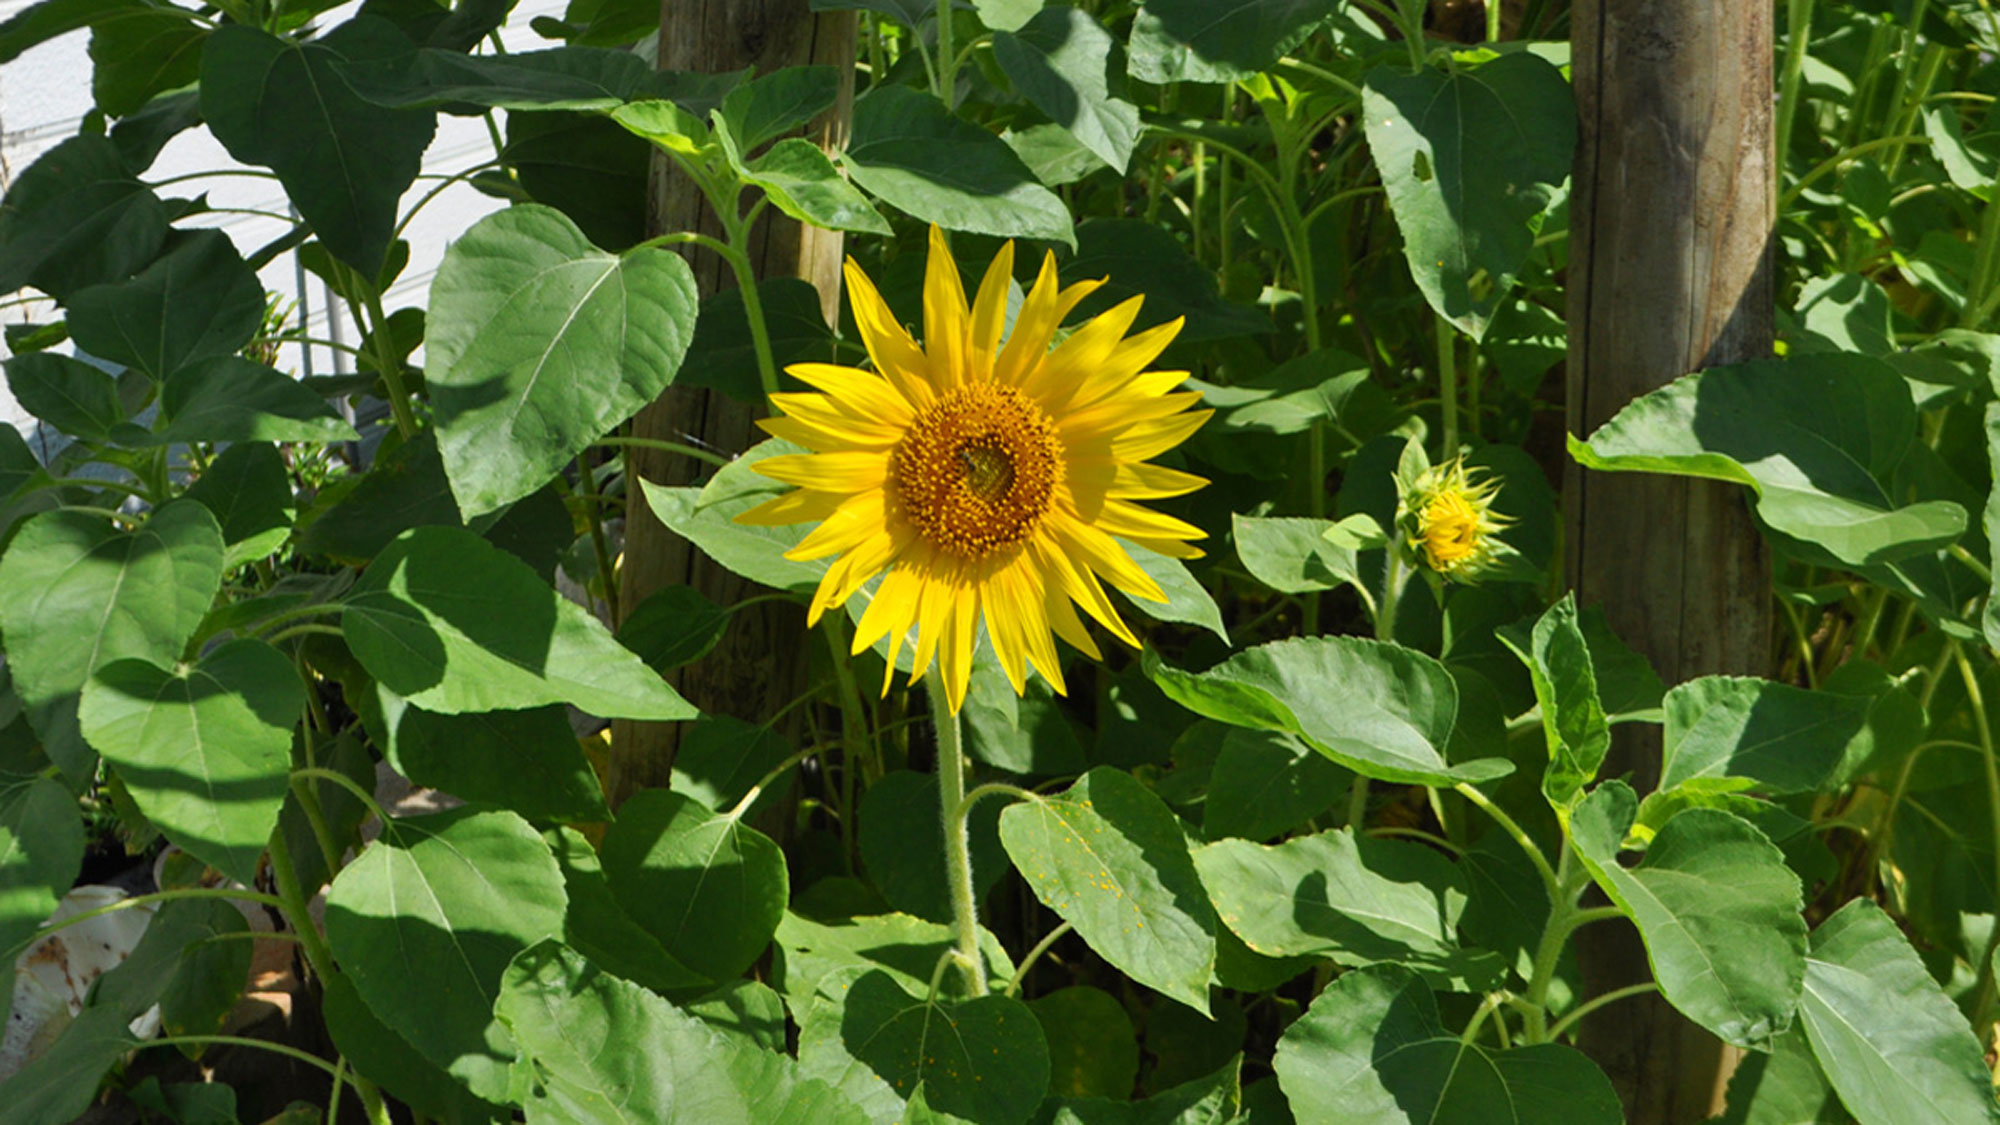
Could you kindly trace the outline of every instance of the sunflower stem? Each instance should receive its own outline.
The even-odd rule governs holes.
[[[1440,386],[1439,393],[1442,412],[1442,458],[1447,461],[1458,454],[1459,434],[1459,394],[1456,364],[1455,328],[1443,314],[1437,314],[1435,323]]]
[[[969,850],[968,820],[964,814],[965,782],[962,720],[950,707],[942,687],[936,685],[928,693],[937,731],[940,813],[943,820],[945,858],[957,940],[957,957],[974,997],[986,995],[988,988],[979,948],[978,924]]]
[[[728,212],[723,212],[729,237],[727,252],[722,255],[729,261],[736,276],[746,319],[750,332],[762,387],[767,397],[778,392],[780,387],[767,325],[749,253],[749,238],[752,225],[752,216],[737,218]]]

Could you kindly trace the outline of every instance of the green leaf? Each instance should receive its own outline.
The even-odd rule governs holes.
[[[1076,245],[1069,212],[1058,197],[1038,183],[1006,144],[983,128],[954,116],[936,97],[901,86],[882,85],[855,101],[851,139],[843,160],[856,184],[917,219],[949,229],[1005,237],[1041,238]]]
[[[1665,731],[1660,788],[1663,792],[1688,783],[1743,779],[1742,786],[1778,795],[1813,791],[1821,787],[1839,766],[1850,743],[1864,733],[1873,701],[1867,697],[1806,690],[1789,685],[1747,677],[1707,676],[1677,685],[1665,695]]]
[[[1462,1041],[1442,1026],[1434,997],[1418,976],[1397,966],[1380,966],[1347,972],[1326,988],[1280,1038],[1273,1064],[1281,1087],[1301,1120],[1373,1125],[1459,1121],[1496,1125],[1618,1125],[1625,1119],[1617,1096],[1603,1072],[1581,1052],[1553,1042],[1501,1051]]]
[[[670,788],[695,800],[712,810],[729,811],[773,770],[792,756],[796,748],[784,736],[771,730],[769,724],[755,724],[726,715],[703,715],[682,730],[674,758]],[[752,816],[786,794],[794,776],[788,771],[767,786],[763,796],[754,801],[745,815]]]
[[[913,995],[885,971],[873,970],[854,978],[841,1001],[820,1000],[801,1018],[799,1064],[802,1072],[834,1085],[878,1120],[893,1120],[903,1101],[921,1084],[929,1107],[989,1125],[1023,1125],[1049,1091],[1049,1050],[1034,1014],[1020,1001],[996,994],[967,1000],[926,999]]]
[[[1216,83],[1247,79],[1271,68],[1338,8],[1337,0],[1149,0],[1134,19],[1130,47],[1132,76],[1155,83],[1186,81]]]
[[[1369,73],[1363,95],[1366,135],[1404,242],[1411,273],[1433,309],[1478,341],[1532,251],[1541,218],[1570,173],[1577,132],[1575,107],[1567,83],[1557,68],[1528,51],[1503,55],[1472,68],[1457,65],[1450,73],[1428,66],[1416,74],[1386,67]]]
[[[599,437],[649,403],[670,383],[688,346],[697,303],[692,272],[682,257],[657,248],[622,257],[593,248],[568,218],[552,208],[526,204],[484,218],[452,244],[432,286],[426,343],[426,380],[438,418],[439,448],[461,510],[469,517],[493,510],[536,490]]]
[[[13,685],[52,760],[78,783],[90,777],[95,762],[75,725],[78,695],[95,671],[116,660],[128,658],[171,664],[200,624],[222,582],[223,542],[214,517],[197,502],[179,501],[162,506],[139,529],[126,534],[101,517],[71,510],[42,513],[23,524],[0,560],[0,624]]]
[[[1137,295],[1146,298],[1133,327],[1140,330],[1183,316],[1187,321],[1176,340],[1187,342],[1269,333],[1273,326],[1267,313],[1226,300],[1218,289],[1214,271],[1198,262],[1170,231],[1144,220],[1095,218],[1076,227],[1076,252],[1059,268],[1062,282],[1107,280],[1105,284],[1078,306],[1075,316],[1091,316]]]
[[[496,1009],[539,1074],[539,1090],[527,1109],[531,1118],[594,1123],[646,1122],[661,1125],[750,1125],[761,1122],[811,1121],[839,1125],[862,1125],[869,1119],[837,1092],[808,1076],[790,1059],[725,1035],[640,987],[608,975],[570,949],[548,941],[520,953],[507,969]]]
[[[84,855],[85,839],[76,799],[55,779],[8,775],[0,789],[0,950],[10,954],[28,940],[52,914],[77,877]]]
[[[1920,1122],[2000,1122],[1980,1043],[1957,1008],[1937,984],[1895,923],[1870,900],[1850,902],[1814,930],[1801,1003],[1802,1022],[1815,1054],[1844,1103],[1862,1121],[1884,1125],[1916,1125]]]
[[[1131,607],[1156,620],[1205,629],[1227,645],[1229,640],[1220,609],[1207,589],[1188,570],[1183,562],[1119,538],[1118,544],[1146,574],[1154,580],[1168,600],[1160,602],[1120,594]]]
[[[1819,352],[1852,352],[1885,357],[1900,350],[1894,339],[1891,300],[1886,290],[1872,280],[1855,274],[1810,279],[1802,287],[1796,312],[1799,324],[1787,333],[1792,354]]]
[[[165,145],[175,137],[201,123],[199,89],[188,89],[179,92],[158,96],[137,112],[123,118],[111,127],[109,135],[128,168],[138,170],[149,168]]]
[[[564,827],[545,833],[563,875],[568,901],[562,939],[604,969],[656,991],[671,992],[704,987],[712,982],[676,959],[618,903],[603,872],[596,849],[575,829]]]
[[[1517,652],[1529,668],[1546,738],[1550,761],[1541,783],[1544,795],[1559,813],[1567,813],[1582,799],[1584,786],[1594,780],[1608,750],[1610,738],[1606,716],[1599,696],[1592,654],[1580,625],[1573,595],[1567,595],[1539,619],[1533,631],[1529,652]]]
[[[504,163],[514,171],[516,183],[534,200],[560,209],[598,247],[621,250],[647,238],[646,213],[647,186],[652,147],[607,116],[559,111],[516,111],[506,114]]]
[[[8,1124],[38,1125],[57,1122],[73,1122],[81,1118],[96,1099],[99,1082],[105,1073],[136,1044],[129,1028],[129,1017],[110,1007],[87,1006],[46,1049],[0,1086],[7,1098],[5,1117]]]
[[[311,42],[295,43],[247,26],[227,25],[212,33],[203,54],[201,85],[203,114],[215,136],[237,160],[273,170],[296,209],[334,256],[371,277],[382,262],[396,222],[398,201],[417,175],[436,126],[432,113],[382,108],[356,95],[344,74],[366,67],[394,66],[415,47],[392,23],[370,16],[358,16]]]
[[[1282,593],[1306,593],[1337,588],[1345,583],[1364,589],[1356,551],[1338,546],[1326,538],[1326,533],[1336,525],[1330,520],[1288,517],[1253,517],[1237,513],[1232,515],[1233,536],[1238,557],[1253,578]]]
[[[1675,1008],[1728,1043],[1762,1049],[1792,1024],[1805,969],[1806,926],[1801,915],[1801,885],[1777,848],[1746,820],[1721,810],[1694,808],[1673,816],[1653,839],[1640,866],[1628,869],[1618,863],[1619,844],[1636,817],[1637,799],[1630,787],[1616,780],[1601,784],[1571,814],[1572,845],[1600,887],[1637,925],[1662,994]]]
[[[1051,1067],[1050,1095],[1061,1098],[1102,1098],[1122,1100],[1129,1095],[1136,1080],[1139,1064],[1139,1048],[1132,1022],[1123,1005],[1108,992],[1089,986],[1070,986],[1038,996],[1028,1003],[1041,1025],[1047,1043]]]
[[[783,854],[769,838],[732,817],[714,813],[683,794],[654,789],[635,794],[621,806],[618,819],[606,834],[600,852],[606,877],[620,905],[676,959],[712,980],[725,981],[740,975],[770,944],[789,896],[789,878]]]
[[[333,64],[355,93],[374,105],[394,109],[434,108],[466,105],[513,110],[609,110],[636,98],[663,95],[664,76],[632,51],[573,45],[555,49],[473,57],[458,51],[426,48],[405,57],[403,66]]]
[[[227,549],[224,564],[227,571],[276,551],[291,534],[294,515],[294,494],[286,464],[276,445],[270,442],[241,442],[224,449],[183,495],[208,507],[219,523]]]
[[[403,1035],[429,1060],[487,1100],[506,1101],[515,1048],[492,1014],[503,974],[514,954],[562,931],[565,899],[563,880],[548,847],[529,825],[513,813],[460,809],[428,816],[397,819],[335,879],[327,896],[325,933],[343,972],[377,1018]]]
[[[1198,714],[1238,726],[1297,734],[1330,759],[1365,776],[1395,783],[1449,786],[1459,781],[1485,781],[1512,771],[1511,763],[1499,758],[1451,764],[1442,755],[1457,713],[1457,689],[1445,667],[1428,656],[1395,644],[1350,637],[1317,637],[1279,641],[1248,649],[1203,673],[1190,673],[1164,665],[1150,650],[1145,657],[1147,673],[1168,696]]]
[[[689,719],[694,710],[585,610],[563,598],[520,561],[466,530],[427,526],[403,533],[367,570],[343,610],[342,627],[356,658],[381,684],[421,708],[447,714],[569,703],[593,715],[660,720]]]
[[[1746,1052],[1728,1082],[1726,1112],[1712,1119],[1715,1125],[1848,1125],[1850,1120],[1814,1058],[1803,1031],[1795,1029],[1777,1037],[1770,1052]]]
[[[1279,732],[1228,727],[1223,734],[1204,804],[1203,831],[1211,840],[1229,836],[1261,841],[1288,832],[1333,807],[1353,781],[1351,773],[1327,759],[1298,737]]]
[[[2000,559],[2000,403],[1988,403],[1985,413],[1985,430],[1994,487],[1989,495],[1984,514],[1989,550],[1989,558]],[[2000,575],[1996,575],[1989,583],[1989,594],[1981,618],[1982,632],[1989,646],[2000,651]]]
[[[679,386],[721,390],[742,403],[762,404],[764,393],[740,290],[731,287],[704,300],[694,336],[675,382]],[[832,360],[834,339],[822,309],[819,293],[810,283],[797,278],[766,278],[756,286],[764,315],[775,367],[781,372],[781,383],[791,382],[782,372],[788,364]]]
[[[773,980],[796,1013],[808,1010],[818,997],[837,996],[842,988],[864,972],[879,970],[887,973],[908,991],[926,992],[938,961],[956,947],[956,935],[951,927],[899,913],[817,920],[787,911],[776,932]],[[998,939],[982,928],[980,949],[989,980],[1011,980],[1015,971]],[[939,983],[941,995],[965,996],[966,987],[963,973],[948,973]]]
[[[148,819],[170,839],[205,862],[246,885],[254,883],[262,852],[276,825],[288,789],[292,735],[306,705],[297,671],[277,649],[258,640],[237,640],[210,651],[195,665],[164,669],[142,659],[119,660],[100,667],[83,690],[79,717],[84,736],[114,767]]]
[[[115,378],[100,368],[71,357],[44,351],[16,356],[4,362],[8,389],[15,401],[45,425],[78,440],[95,443],[109,442],[112,430],[126,419]]]
[[[299,532],[300,551],[358,563],[372,559],[406,529],[433,525],[456,526],[460,522],[438,451],[434,430],[425,430],[377,458],[373,466],[352,487],[338,492],[332,503],[309,514]],[[323,490],[321,505],[334,489]]]
[[[342,972],[323,980],[323,1011],[328,1037],[357,1074],[366,1077],[416,1111],[446,1122],[491,1120],[504,1114],[473,1097],[457,1080],[414,1048],[409,1039],[376,1016],[362,999],[348,975]]]
[[[93,26],[145,5],[145,0],[43,0],[28,6],[0,25],[0,62],[11,62],[27,50],[72,31]]]
[[[1045,1109],[1047,1125],[1218,1125],[1226,1122],[1235,1125],[1253,1125],[1264,1120],[1253,1112],[1238,1116],[1245,1105],[1239,1077],[1240,1055],[1212,1074],[1176,1085],[1141,1101],[1129,1102],[1090,1098],[1052,1100]]]
[[[934,921],[949,922],[952,917],[938,781],[935,775],[895,769],[872,782],[859,801],[857,841],[866,874],[892,908]],[[968,818],[974,897],[983,896],[1005,873],[1007,859],[996,830],[1001,810],[999,801],[975,805]]]
[[[1498,986],[1507,968],[1493,953],[1461,948],[1454,931],[1468,901],[1464,874],[1440,853],[1419,844],[1357,836],[1342,829],[1292,839],[1271,848],[1236,839],[1209,844],[1195,854],[1195,864],[1222,920],[1256,953],[1274,957],[1303,956],[1328,957],[1343,965],[1399,964],[1411,968],[1437,987],[1471,992]]]
[[[530,709],[444,714],[426,711],[389,692],[378,688],[383,734],[382,751],[398,773],[418,785],[434,788],[471,802],[507,808],[531,820],[585,822],[610,819],[600,784],[569,723],[567,709],[554,705]]]
[[[1086,757],[1074,724],[1068,718],[1045,679],[1029,679],[1025,692],[1017,696],[997,661],[975,658],[963,714],[966,731],[966,752],[979,761],[1014,774],[1074,776],[1087,768]]]
[[[1130,978],[1203,1013],[1208,1013],[1208,985],[1215,958],[1215,914],[1202,887],[1180,822],[1161,800],[1128,774],[1105,766],[1088,772],[1063,794],[1012,804],[1001,813],[1000,834],[1007,853],[1040,900],[1072,924],[1090,947]]]
[[[841,77],[834,66],[788,66],[732,88],[722,99],[718,112],[742,154],[748,155],[766,143],[797,129],[836,105]]]
[[[616,633],[619,643],[636,653],[650,667],[663,674],[675,668],[701,660],[715,647],[728,627],[733,612],[715,604],[689,585],[671,585],[654,592],[626,614]]]
[[[787,1018],[783,1000],[774,990],[759,981],[738,979],[725,984],[681,1006],[685,1011],[707,1023],[709,1027],[746,1045],[782,1054],[787,1051]]]
[[[123,280],[154,260],[168,233],[166,205],[125,168],[118,148],[104,137],[85,134],[72,137],[46,152],[16,178],[0,203],[0,293],[31,285],[60,300],[88,285]]]
[[[77,345],[97,358],[131,366],[159,381],[197,360],[234,354],[251,341],[264,320],[264,289],[227,236],[217,231],[196,231],[180,236],[170,250],[129,281],[89,287],[76,293],[68,304],[68,325]]]
[[[870,11],[887,17],[911,29],[917,29],[936,14],[936,7],[928,0],[809,0],[808,8],[812,11]]]
[[[185,947],[159,999],[162,1034],[169,1035],[213,1035],[222,1031],[226,1020],[244,994],[252,964],[253,944],[249,937],[251,927],[242,910],[232,903],[210,899],[186,904],[199,929]],[[195,1046],[182,1049],[198,1054],[202,1048]]]
[[[1850,565],[1882,563],[1932,551],[1957,540],[1967,526],[1964,509],[1948,500],[1927,500],[1899,506],[1884,484],[1903,459],[1916,433],[1916,413],[1907,382],[1882,360],[1852,354],[1809,354],[1715,368],[1683,377],[1628,404],[1585,441],[1570,440],[1570,453],[1586,468],[1614,471],[1647,471],[1728,481],[1752,487],[1757,516],[1781,537],[1780,546],[1807,559]]]
[[[763,441],[729,463],[701,488],[662,486],[650,481],[641,481],[647,501],[662,523],[700,548],[711,559],[737,575],[780,590],[811,594],[826,571],[824,562],[798,562],[782,556],[803,538],[804,530],[797,526],[771,527],[737,524],[734,517],[792,488],[757,472],[751,467],[768,456],[806,452],[800,447],[776,439]]]
[[[737,166],[744,180],[762,189],[775,207],[798,221],[832,230],[890,234],[890,226],[861,192],[843,178],[825,153],[814,143],[799,137],[779,141],[763,154]]]
[[[1074,8],[1058,6],[1034,11],[1040,0],[1034,0],[1029,9],[1033,16],[1016,29],[996,30],[992,40],[995,59],[1018,93],[1121,174],[1126,171],[1140,132],[1138,107],[1116,94],[1123,92],[1116,62],[1117,44],[1096,17]]]
[[[182,368],[165,380],[160,406],[168,424],[151,436],[126,431],[121,437],[135,444],[171,445],[199,441],[218,443],[251,441],[330,442],[356,440],[359,435],[325,400],[296,380],[272,368],[240,356],[217,356]]]
[[[111,116],[124,117],[141,109],[156,94],[193,85],[199,77],[201,54],[209,32],[189,9],[161,0],[153,0],[118,12],[93,23],[89,54],[93,64],[92,89],[98,109]]]

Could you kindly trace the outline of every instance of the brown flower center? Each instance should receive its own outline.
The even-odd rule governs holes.
[[[915,526],[931,545],[962,557],[976,559],[1031,538],[1049,508],[1064,471],[1063,449],[1048,415],[1019,390],[990,383],[975,383],[952,391],[918,414],[892,455],[890,470],[891,511]]]

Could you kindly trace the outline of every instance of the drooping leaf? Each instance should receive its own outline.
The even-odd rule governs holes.
[[[1023,1002],[997,994],[963,1000],[914,996],[885,971],[873,969],[853,979],[841,1000],[821,999],[801,1019],[799,1065],[802,1072],[834,1086],[877,1119],[900,1112],[902,1102],[922,1084],[929,1107],[970,1120],[997,1125],[1023,1125],[1049,1091],[1049,1053],[1037,1019]]]
[[[423,710],[385,690],[378,690],[384,753],[397,772],[416,784],[441,790],[468,801],[507,808],[533,820],[587,822],[607,819],[609,814],[598,779],[581,748],[563,707],[552,704],[532,709],[443,714]]]
[[[467,809],[397,820],[335,879],[327,897],[325,933],[342,970],[375,1016],[404,1036],[433,1064],[446,1070],[476,1095],[498,1103],[507,1099],[514,1046],[492,1014],[503,976],[514,954],[562,931],[565,897],[562,877],[547,845],[527,823],[513,813]]]
[[[1720,367],[1689,375],[1633,401],[1584,441],[1571,438],[1570,453],[1585,467],[1599,470],[1660,472],[1741,483],[1754,489],[1756,512],[1789,552],[1839,565],[1884,563],[1932,550],[1956,540],[1966,528],[1965,509],[1946,499],[1899,504],[1885,486],[1915,437],[1916,413],[1907,382],[1883,361],[1861,355],[1822,353]]]
[[[1130,1017],[1118,999],[1101,989],[1080,985],[1062,988],[1034,998],[1028,1004],[1040,1022],[1048,1045],[1051,1068],[1050,1094],[1055,1097],[1124,1099],[1131,1091],[1139,1068],[1139,1047]]]
[[[201,83],[203,115],[217,139],[241,162],[269,168],[280,178],[292,203],[333,255],[369,276],[377,270],[391,241],[398,201],[420,170],[422,156],[435,131],[434,115],[424,111],[389,109],[369,103],[353,91],[342,71],[399,65],[415,47],[391,22],[362,15],[309,42],[296,43],[247,26],[229,24],[212,33],[203,52]]]
[[[264,289],[227,236],[217,231],[196,231],[179,237],[171,249],[129,281],[95,286],[77,292],[68,303],[68,324],[77,345],[97,358],[135,367],[159,381],[195,360],[234,353],[251,341],[264,316]]]
[[[744,156],[802,126],[836,105],[840,82],[839,72],[829,65],[788,66],[730,88],[716,111]]]
[[[1500,1051],[1464,1041],[1441,1025],[1434,996],[1415,973],[1393,965],[1352,970],[1335,980],[1281,1036],[1273,1065],[1294,1113],[1301,1121],[1342,1122],[1358,1125],[1398,1125],[1458,1121],[1513,1125],[1618,1125],[1625,1119],[1616,1092],[1598,1066],[1577,1050],[1553,1042]]]
[[[588,445],[651,401],[670,383],[690,342],[697,304],[692,273],[685,260],[664,250],[646,250],[625,258],[595,249],[568,218],[552,208],[532,205],[512,207],[482,220],[452,245],[432,287],[426,344],[426,379],[439,420],[439,448],[460,509],[470,518],[532,493]]]
[[[1154,580],[1167,599],[1163,602],[1121,594],[1126,603],[1144,615],[1159,620],[1204,629],[1226,644],[1230,641],[1219,607],[1206,587],[1192,575],[1184,562],[1120,538],[1118,544],[1141,570]]]
[[[1636,923],[1663,996],[1685,1015],[1729,1043],[1762,1048],[1792,1024],[1805,970],[1806,927],[1801,915],[1801,885],[1777,848],[1746,820],[1718,809],[1694,808],[1676,814],[1658,831],[1639,866],[1628,869],[1616,862],[1619,845],[1636,816],[1637,796],[1620,780],[1600,784],[1571,814],[1572,843],[1597,883]]]
[[[61,300],[85,286],[124,279],[154,259],[168,234],[166,205],[125,167],[118,148],[104,137],[85,134],[68,139],[42,155],[15,179],[0,204],[0,291],[10,292],[29,284]]]
[[[414,1110],[444,1121],[475,1121],[500,1116],[496,1108],[475,1098],[457,1079],[412,1046],[408,1038],[378,1017],[361,998],[348,974],[336,974],[323,982],[323,1011],[328,1037],[358,1075],[368,1078]]]
[[[662,80],[667,78],[632,51],[574,45],[550,50],[474,56],[457,51],[429,48],[404,56],[399,66],[337,62],[334,67],[360,97],[374,105],[394,109],[431,108],[466,105],[513,110],[607,110],[636,98],[664,95]]]
[[[1543,794],[1559,812],[1567,812],[1581,800],[1583,787],[1594,779],[1610,746],[1609,728],[1599,695],[1591,650],[1581,629],[1573,596],[1567,596],[1537,621],[1528,652],[1518,652],[1529,668],[1547,742],[1549,761],[1542,783]]]
[[[162,506],[134,532],[124,532],[102,517],[72,510],[43,513],[24,523],[0,559],[0,626],[14,687],[52,760],[78,783],[89,777],[95,760],[75,724],[79,694],[94,672],[115,660],[133,658],[164,665],[175,661],[205,615],[220,585],[224,552],[221,534],[213,516],[197,502],[179,501]]]
[[[1338,5],[1336,0],[1149,0],[1134,19],[1130,47],[1130,71],[1137,79],[1157,83],[1184,81],[1218,83],[1247,78],[1272,68],[1280,57],[1301,42],[1313,28],[1333,14]]]
[[[254,883],[262,852],[276,825],[288,789],[292,736],[306,706],[297,670],[285,656],[262,640],[231,641],[206,653],[198,663],[165,668],[143,659],[118,660],[100,667],[83,689],[79,717],[84,738],[111,763],[147,818],[172,840],[203,861],[247,885]]]
[[[100,368],[71,357],[45,351],[16,356],[4,362],[8,389],[14,400],[45,425],[80,441],[100,443],[110,440],[111,433],[125,418],[115,377]]]
[[[225,570],[272,553],[289,537],[293,523],[295,499],[286,464],[276,445],[270,442],[238,442],[217,455],[204,473],[187,489],[185,496],[208,507],[219,523],[226,546]]]
[[[423,709],[452,714],[569,703],[595,715],[664,720],[691,718],[694,710],[582,608],[564,599],[517,559],[470,532],[455,528],[425,527],[406,532],[376,558],[345,605],[341,623],[356,658],[384,686]]]
[[[726,981],[739,975],[764,952],[776,930],[790,892],[785,857],[769,838],[733,817],[713,812],[683,794],[655,789],[636,793],[621,806],[619,817],[605,837],[601,850],[604,873],[618,902],[675,958],[714,981]]]
[[[589,1123],[647,1122],[662,1125],[750,1125],[788,1121],[826,1122],[830,1125],[862,1125],[870,1119],[838,1092],[809,1076],[792,1059],[724,1035],[645,989],[611,976],[563,945],[550,940],[518,954],[504,976],[496,1010],[538,1072],[540,1089],[529,1106],[529,1116]]]
[[[232,354],[193,362],[166,378],[160,404],[167,425],[150,435],[129,426],[116,435],[134,444],[172,445],[200,441],[217,443],[254,441],[329,442],[355,440],[359,434],[326,401],[298,381],[266,365]]]
[[[1179,821],[1160,799],[1124,771],[1100,766],[1062,794],[1013,804],[1001,813],[1000,832],[1006,851],[1039,899],[1071,923],[1091,948],[1133,979],[1205,1014],[1208,1010],[1208,986],[1215,955],[1215,915],[1204,892]]]
[[[739,174],[749,183],[761,188],[774,206],[797,221],[832,230],[888,234],[891,228],[857,188],[844,179],[824,152],[812,142],[801,138],[786,138],[748,162],[738,162]]]
[[[7,775],[0,783],[0,951],[12,952],[27,941],[58,907],[61,897],[76,879],[84,854],[84,831],[75,798],[55,779]]]
[[[1402,964],[1437,986],[1476,991],[1496,986],[1507,968],[1494,954],[1461,947],[1455,929],[1467,902],[1465,878],[1456,866],[1435,850],[1408,842],[1360,837],[1345,829],[1299,837],[1269,848],[1243,840],[1218,840],[1195,853],[1196,866],[1221,918],[1254,951],[1266,956],[1327,956],[1344,965]]]
[[[1404,242],[1411,273],[1433,309],[1478,341],[1531,253],[1542,216],[1570,171],[1577,136],[1576,113],[1569,86],[1555,66],[1529,52],[1499,56],[1476,67],[1456,66],[1449,72],[1428,66],[1414,75],[1395,67],[1369,73],[1362,98],[1366,135]]]
[[[711,982],[673,956],[618,903],[604,874],[596,849],[577,830],[565,827],[545,833],[563,875],[568,902],[563,931],[563,940],[606,971],[663,993],[704,987]]]
[[[1426,655],[1393,644],[1350,637],[1316,637],[1274,642],[1243,651],[1203,673],[1189,673],[1163,665],[1149,650],[1146,671],[1167,695],[1196,713],[1234,725],[1297,734],[1334,761],[1365,776],[1398,783],[1448,786],[1460,781],[1488,780],[1511,771],[1511,763],[1498,758],[1451,764],[1442,755],[1457,712],[1457,688],[1441,664]]]
[[[1275,590],[1286,593],[1306,593],[1337,588],[1345,583],[1362,587],[1357,552],[1327,541],[1326,532],[1335,525],[1330,520],[1293,517],[1252,517],[1237,513],[1232,516],[1233,537],[1239,559],[1254,578]]]
[[[1138,107],[1121,97],[1123,77],[1116,66],[1118,45],[1095,16],[1065,5],[1039,9],[1038,1],[1030,9],[1033,16],[1015,30],[996,30],[993,39],[994,59],[1022,96],[1109,165],[1125,173],[1140,132]]]
[[[164,0],[146,0],[93,23],[89,52],[92,63],[92,88],[97,107],[110,116],[122,117],[135,113],[158,93],[189,86],[197,80],[208,29],[194,19],[191,10]]]
[[[984,129],[953,115],[936,97],[904,87],[883,84],[855,101],[851,139],[843,159],[855,182],[870,193],[918,219],[950,229],[1006,237],[1043,238],[1074,245],[1070,214],[1059,198],[1038,182],[1004,142]]]
[[[1827,1077],[1850,1110],[1863,1121],[1885,1125],[1916,1125],[1920,1122],[2000,1122],[1980,1043],[1955,1005],[1945,995],[1894,922],[1871,901],[1853,900],[1814,930],[1800,1008],[1804,1030]]]
[[[1742,779],[1740,784],[1773,794],[1809,792],[1823,785],[1841,763],[1849,744],[1864,731],[1873,702],[1866,697],[1805,690],[1786,684],[1746,677],[1708,676],[1677,685],[1665,695],[1665,732],[1660,789],[1665,791],[1687,783]]]
[[[1222,737],[1204,805],[1203,830],[1211,840],[1232,836],[1261,841],[1288,831],[1330,809],[1352,784],[1352,774],[1318,753],[1298,737],[1274,731],[1229,727]]]

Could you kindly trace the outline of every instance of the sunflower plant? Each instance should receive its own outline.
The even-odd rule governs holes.
[[[2000,1033],[2000,754],[1993,731],[2000,408],[1993,28],[1980,5],[1788,4],[1773,59],[1779,337],[1770,357],[1688,373],[1585,432],[1564,433],[1565,310],[1588,302],[1568,247],[1579,111],[1567,64],[1573,4],[817,0],[738,38],[813,45],[815,65],[661,70],[686,52],[686,9],[582,0],[530,16],[511,5],[38,0],[0,21],[6,80],[89,61],[89,106],[63,136],[0,136],[0,297],[8,421],[0,430],[0,957],[13,1019],[0,1056],[0,1121],[1043,1123],[1792,1122],[1934,1125],[2000,1120],[1990,1051]],[[1755,674],[1664,679],[1670,625],[1566,589],[1584,496],[1613,472],[1694,478],[1739,497],[1771,580],[1712,613],[1772,616]],[[1672,1107],[1629,1030],[1675,1043]],[[1646,550],[1619,561],[1664,590],[1695,580]],[[1657,512],[1662,559],[1688,534],[1670,499]],[[52,971],[80,949],[107,971]]]

